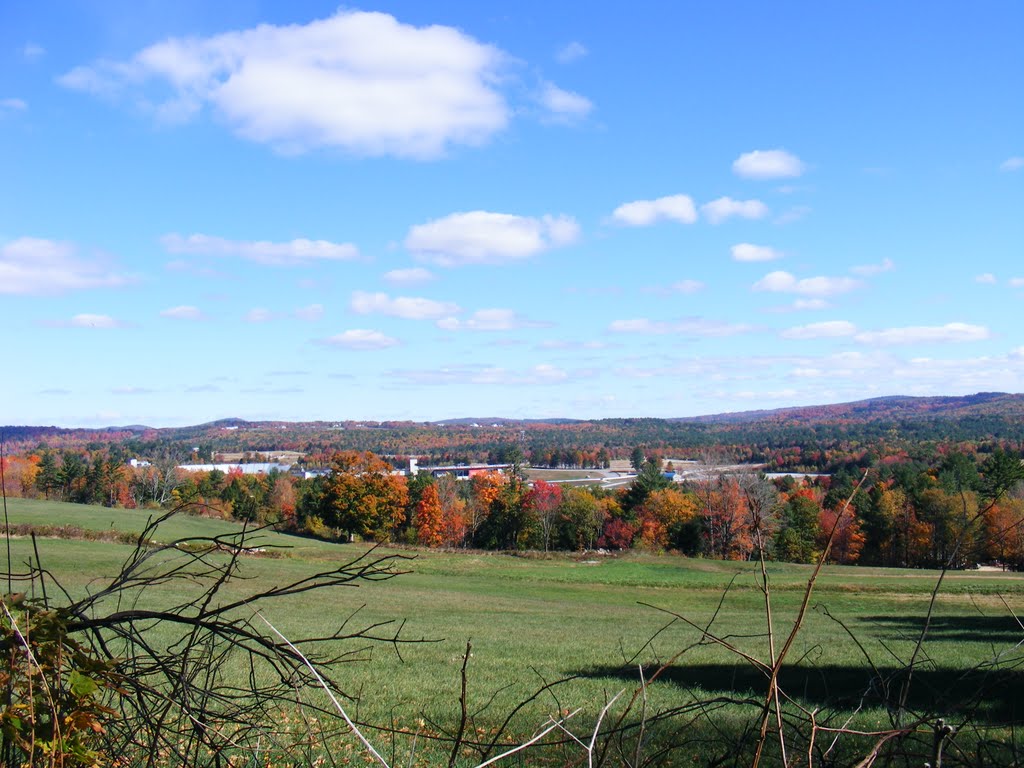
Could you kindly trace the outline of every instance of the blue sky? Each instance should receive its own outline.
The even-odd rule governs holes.
[[[0,424],[175,426],[232,416],[254,419],[439,419],[461,416],[549,417],[678,416],[845,401],[890,394],[925,395],[1024,390],[1024,47],[1021,3],[534,3],[399,2],[340,7],[325,2],[71,1],[0,4],[0,301],[6,333]]]

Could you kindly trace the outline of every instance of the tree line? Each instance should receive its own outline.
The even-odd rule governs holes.
[[[834,524],[840,526],[829,559],[838,563],[909,567],[969,566],[986,560],[1024,568],[1024,474],[1019,453],[997,449],[986,455],[951,452],[930,464],[904,457],[875,464],[867,488],[852,494],[861,468],[853,464],[828,477],[771,480],[754,472],[712,472],[684,483],[672,482],[663,470],[661,460],[635,448],[631,459],[638,472],[631,484],[618,490],[528,480],[515,450],[501,455],[514,460],[509,473],[483,472],[465,480],[422,473],[407,477],[372,452],[340,451],[330,457],[330,473],[305,479],[286,473],[182,472],[169,459],[131,467],[110,451],[41,453],[3,459],[7,494],[133,508],[190,504],[208,515],[274,525],[284,530],[343,540],[361,539],[432,547],[555,551],[642,549],[724,559],[753,559],[763,552],[770,559],[791,562],[814,562]]]

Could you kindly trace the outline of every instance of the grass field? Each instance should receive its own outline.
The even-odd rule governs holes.
[[[403,636],[431,641],[395,649],[380,643],[338,674],[348,694],[359,696],[352,713],[363,722],[418,732],[415,763],[447,762],[445,747],[428,743],[428,736],[453,731],[458,718],[462,657],[468,640],[473,644],[468,667],[468,709],[481,739],[544,683],[572,678],[524,706],[512,720],[510,737],[525,739],[551,716],[582,708],[570,723],[586,735],[608,699],[626,691],[606,719],[611,723],[641,679],[679,655],[646,690],[648,715],[672,709],[687,711],[660,724],[652,717],[643,748],[651,755],[672,741],[684,744],[666,764],[748,763],[749,725],[757,705],[706,703],[721,697],[760,700],[766,689],[765,676],[735,653],[701,638],[704,626],[739,650],[762,659],[769,657],[764,602],[755,565],[665,556],[518,556],[488,553],[401,552],[415,558],[400,564],[411,571],[390,581],[298,596],[263,609],[266,616],[288,636],[324,632],[356,613],[354,622],[404,620]],[[937,572],[830,566],[820,575],[807,617],[781,676],[783,689],[802,707],[817,710],[820,720],[870,730],[890,727],[891,710],[883,706],[879,683],[888,679],[896,691],[922,629]],[[1017,758],[1013,726],[1024,714],[1020,649],[1024,632],[1014,616],[1024,614],[1024,578],[1016,573],[972,572],[947,575],[915,670],[907,705],[912,715],[942,715],[964,729],[946,755],[946,764],[1012,764]],[[224,600],[285,582],[365,552],[365,545],[341,545],[269,533],[260,544],[285,547],[282,557],[246,559],[246,579],[228,587]],[[43,563],[72,593],[81,594],[102,577],[113,575],[132,547],[107,542],[49,539],[38,542]],[[14,499],[7,502],[10,524],[75,525],[88,530],[141,530],[149,513]],[[787,633],[800,605],[811,570],[808,566],[769,564],[775,632]],[[224,534],[239,529],[235,523],[179,515],[165,524],[159,540]],[[583,755],[577,745],[520,758],[522,764],[564,764]],[[838,766],[868,750],[871,739],[848,735],[830,755]],[[395,752],[391,765],[407,763],[412,739],[369,733]],[[10,541],[15,570],[32,555],[28,539]],[[156,604],[167,597],[159,587],[149,597]],[[923,728],[920,744],[930,743],[930,732]]]

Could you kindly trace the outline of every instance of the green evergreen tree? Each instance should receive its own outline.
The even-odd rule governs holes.
[[[49,499],[51,493],[59,489],[61,484],[59,470],[53,453],[49,451],[44,451],[41,456],[38,473],[36,477],[35,483],[38,489],[43,492],[44,498]]]

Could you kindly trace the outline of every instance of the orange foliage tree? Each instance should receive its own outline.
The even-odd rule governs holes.
[[[393,474],[391,466],[371,452],[344,451],[335,454],[332,463],[332,473],[326,485],[324,510],[327,516],[326,523],[347,533],[350,539],[354,533],[365,539],[380,541],[390,540],[398,526],[406,520],[405,510],[409,496],[405,477]]]
[[[443,513],[436,485],[432,483],[423,488],[419,501],[416,506],[413,522],[416,532],[417,540],[420,544],[430,547],[438,547],[444,542]]]
[[[633,546],[649,549],[665,550],[672,546],[674,533],[685,523],[694,518],[697,512],[697,503],[694,497],[675,488],[666,488],[652,491],[638,509],[637,520],[639,531]]]
[[[860,521],[853,512],[848,510],[840,517],[840,511],[829,509],[823,509],[819,515],[820,536],[818,544],[820,548],[824,547],[831,531],[838,521],[838,526],[832,546],[829,552],[828,562],[840,564],[853,564],[857,562],[864,546],[866,537],[862,531],[862,526]]]
[[[466,501],[460,497],[458,490],[458,481],[452,475],[446,475],[437,479],[435,486],[442,514],[441,520],[442,538],[444,546],[456,547],[462,545],[465,541],[467,532],[466,515]]]
[[[1024,499],[1015,498],[1001,500],[990,507],[985,516],[985,525],[987,537],[987,557],[1005,566],[1009,565],[1019,569],[1024,565]]]
[[[490,515],[492,509],[506,483],[505,475],[495,472],[486,472],[473,475],[469,480],[470,486],[469,499],[466,508],[465,520],[468,538],[472,539]]]

